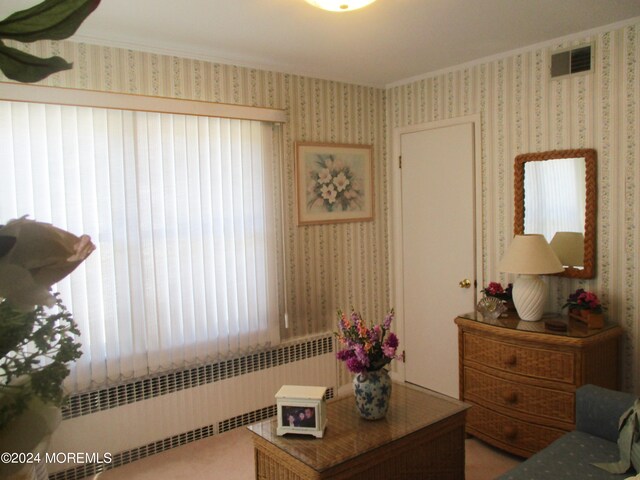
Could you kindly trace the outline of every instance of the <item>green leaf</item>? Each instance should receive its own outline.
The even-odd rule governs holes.
[[[7,38],[27,42],[45,39],[59,40],[67,38],[74,34],[83,21],[87,18],[90,13],[98,7],[100,0],[46,0],[31,8],[14,13],[0,22],[0,38]]]
[[[66,364],[82,356],[79,343],[72,334],[78,329],[71,314],[64,306],[59,298],[59,294],[55,294],[58,313],[52,313],[41,306],[30,312],[21,312],[14,310],[6,300],[0,302],[0,345],[4,350],[0,352],[0,433],[7,424],[27,407],[29,401],[35,396],[46,402],[60,405],[63,400],[63,391],[61,385],[70,372]],[[24,376],[28,377],[28,381],[14,382]]]
[[[22,82],[30,83],[39,81],[54,73],[72,68],[72,64],[67,62],[61,57],[40,58],[8,46],[0,42],[0,69],[10,79]]]

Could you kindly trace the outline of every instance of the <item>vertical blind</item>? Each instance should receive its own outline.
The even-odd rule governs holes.
[[[550,161],[537,161],[525,163],[524,187],[526,194],[524,199],[525,215],[524,232],[529,233],[543,234],[550,243],[556,232],[584,232],[585,220],[586,185],[585,181],[586,169],[586,161],[582,158],[569,158]],[[532,216],[531,212],[538,212]]]
[[[73,365],[67,386],[75,391],[213,360],[278,342],[277,239],[275,216],[278,211],[273,185],[279,163],[274,158],[274,125],[256,121],[0,101],[0,169],[3,179],[0,206],[0,223],[28,214],[31,219],[47,222],[76,234],[89,233],[98,249],[73,274],[54,286],[80,326],[83,356]]]

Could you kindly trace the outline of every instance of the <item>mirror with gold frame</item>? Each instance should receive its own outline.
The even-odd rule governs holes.
[[[596,220],[596,151],[592,149],[577,149],[573,150],[557,150],[516,155],[514,167],[514,195],[515,203],[514,234],[542,233],[552,246],[565,266],[565,270],[557,275],[574,278],[593,278],[595,274]]]

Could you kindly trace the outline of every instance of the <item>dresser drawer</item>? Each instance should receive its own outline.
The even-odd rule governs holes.
[[[528,347],[490,339],[474,334],[464,333],[464,363],[475,362],[500,370],[538,378],[559,381],[571,384],[575,383],[575,359],[572,353],[539,348]]]
[[[529,423],[501,414],[473,403],[467,414],[467,429],[470,434],[479,434],[480,438],[488,436],[490,441],[513,453],[524,455],[528,456],[544,448],[563,435],[565,431]]]
[[[513,411],[516,416],[522,413],[546,418],[553,421],[559,421],[571,424],[575,423],[575,415],[574,394],[511,381],[481,372],[472,368],[464,367],[464,398],[482,404],[489,402],[506,408]]]

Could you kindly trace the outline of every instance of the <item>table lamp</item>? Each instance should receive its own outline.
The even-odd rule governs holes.
[[[519,274],[513,286],[512,293],[514,305],[520,319],[528,321],[536,321],[542,319],[547,290],[546,285],[540,277],[541,274],[549,274],[565,271],[562,264],[542,234],[533,234],[531,235],[516,235],[513,240],[507,252],[500,262],[499,268],[501,272]]]
[[[557,232],[549,244],[554,251],[563,265],[571,267],[582,267],[584,264],[584,235],[580,232]]]

